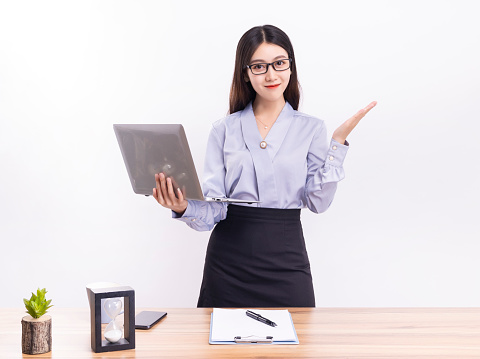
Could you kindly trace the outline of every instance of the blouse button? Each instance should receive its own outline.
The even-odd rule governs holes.
[[[192,218],[191,221],[193,222],[197,219],[194,218]]]
[[[333,161],[334,159],[333,155],[332,157],[331,155],[329,158],[330,161]]]
[[[335,145],[331,148],[334,150],[338,149],[337,148],[337,146]]]

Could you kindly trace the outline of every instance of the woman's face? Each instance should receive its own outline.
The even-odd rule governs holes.
[[[251,70],[247,69],[248,78],[257,94],[256,102],[260,96],[260,100],[272,102],[280,101],[284,101],[283,94],[289,82],[291,73],[291,69],[283,71],[277,71],[270,65],[266,74],[254,75]],[[252,65],[260,63],[270,63],[289,58],[285,49],[277,45],[268,43],[262,43],[254,53],[248,65]]]

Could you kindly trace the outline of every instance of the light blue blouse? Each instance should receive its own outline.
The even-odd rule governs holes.
[[[334,197],[338,182],[344,178],[344,171],[342,165],[348,149],[348,143],[342,145],[332,139],[329,145],[324,121],[294,110],[287,101],[284,107],[265,139],[267,146],[264,150],[260,146],[262,138],[258,130],[251,102],[243,110],[232,114],[214,123],[209,136],[205,161],[203,190],[205,197],[230,197],[230,198],[261,201],[260,203],[240,205],[287,209],[307,208],[316,213],[324,212],[330,205]],[[226,218],[228,205],[224,203],[188,200],[187,208],[182,217],[172,211],[172,217],[185,222],[193,229],[201,231],[211,230],[215,224]]]

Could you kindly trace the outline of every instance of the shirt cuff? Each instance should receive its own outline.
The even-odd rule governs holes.
[[[195,222],[196,220],[195,216],[196,210],[196,205],[195,201],[189,200],[187,200],[188,204],[186,209],[182,216],[176,212],[172,210],[172,218],[177,219],[184,222]]]
[[[333,138],[330,143],[326,158],[326,165],[337,166],[335,167],[340,167],[342,166],[348,150],[349,148],[349,143],[345,140],[345,144],[341,144],[336,141]]]

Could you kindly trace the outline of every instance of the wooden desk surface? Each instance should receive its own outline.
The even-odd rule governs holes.
[[[148,308],[148,310],[168,311],[168,315],[163,321],[148,331],[136,331],[136,349],[130,350],[96,354],[91,351],[89,312],[88,308],[72,309],[52,308],[49,313],[53,321],[53,351],[47,354],[31,356],[21,354],[21,319],[24,314],[23,308],[0,309],[0,358],[43,357],[56,358],[190,358],[360,358],[364,359],[383,358],[453,358],[457,359],[480,358],[480,308],[290,308],[300,344],[296,345],[208,345],[211,309]]]

